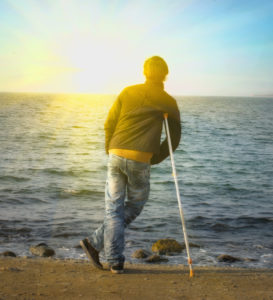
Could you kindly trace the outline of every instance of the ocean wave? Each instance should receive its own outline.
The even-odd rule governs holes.
[[[46,200],[41,198],[35,197],[31,197],[27,196],[22,198],[26,204],[35,204],[33,203],[38,204],[38,203],[41,204],[43,203],[44,204],[50,203]]]
[[[11,205],[21,205],[25,204],[23,200],[21,199],[20,199],[13,197],[7,197],[3,196],[5,197],[0,197],[0,203],[3,203]]]
[[[22,177],[11,175],[1,175],[0,178],[0,180],[4,181],[23,182],[28,181],[31,179],[27,177]]]
[[[193,202],[189,205],[191,205],[191,207],[198,207],[202,206],[203,207],[208,207],[212,205],[206,202]],[[183,195],[184,198],[196,198],[196,196],[194,195],[188,196],[190,195]]]
[[[62,198],[73,197],[90,196],[95,197],[93,196],[98,196],[103,198],[104,196],[104,189],[103,187],[101,191],[96,190],[82,189],[83,190],[66,189],[61,191],[59,196]]]
[[[10,226],[7,227],[6,225],[1,225],[0,233],[0,237],[8,238],[20,236],[21,237],[30,237],[32,229],[27,227],[20,227],[18,228]]]
[[[65,232],[63,233],[57,233],[52,235],[52,237],[57,238],[64,238],[75,237],[79,236],[79,232]]]
[[[249,190],[250,189],[239,187],[237,187],[231,184],[224,184],[222,187],[222,189],[226,190],[224,191],[235,192],[248,192]]]
[[[224,223],[217,223],[212,225],[211,224],[210,228],[215,231],[217,232],[221,232],[228,231],[232,229],[234,229],[234,227],[232,226],[230,226]]]
[[[26,196],[22,195],[27,192],[25,191],[27,190],[23,189],[16,192],[17,195],[18,193],[18,197],[12,196],[7,196],[1,201],[0,202],[2,202],[10,204],[26,205],[39,204],[44,204],[48,203],[48,201],[44,199],[36,197]]]
[[[174,184],[173,180],[155,180],[155,178],[152,182],[154,183],[152,184],[159,185],[168,185],[172,184],[173,185]]]
[[[56,140],[56,136],[52,135],[52,134],[51,132],[48,132],[44,133],[40,133],[37,137],[38,140],[49,139],[52,141],[55,141]]]
[[[246,229],[250,230],[252,228],[256,228],[262,225],[273,225],[273,218],[271,217],[259,217],[241,216],[233,218],[221,218],[197,216],[192,218],[187,221],[191,226],[191,227],[206,226],[207,226],[214,231],[220,232],[221,231],[226,231],[236,229],[236,230],[241,229]]]
[[[79,129],[88,128],[84,126],[75,125],[71,127],[74,128]]]
[[[66,176],[70,177],[69,176],[73,177],[85,174],[88,174],[93,173],[92,170],[80,169],[71,169],[65,170],[54,168],[44,168],[46,169],[42,169],[41,171],[47,174],[53,175]]]
[[[253,217],[242,215],[237,218],[237,222],[246,224],[250,225],[261,224],[272,224],[273,226],[273,217]]]
[[[196,216],[188,220],[190,222],[207,222],[212,219],[207,217],[206,217],[198,215],[199,216]]]

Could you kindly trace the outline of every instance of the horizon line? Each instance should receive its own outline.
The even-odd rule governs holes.
[[[100,95],[115,96],[119,94],[120,93],[105,93],[85,92],[60,92],[40,91],[0,91],[0,93],[21,94],[38,94],[59,95]],[[248,98],[246,97],[255,98],[264,98],[262,97],[269,98],[273,98],[273,94],[263,94],[243,95],[214,95],[188,94],[173,94],[169,93],[174,97],[233,97]]]
[[[0,91],[1,94],[5,94],[3,93],[10,94],[38,94],[59,95],[98,95],[115,96],[120,94],[118,93],[105,93],[85,92],[60,92],[40,91]],[[214,95],[188,94],[177,94],[173,93],[173,94],[168,92],[168,94],[169,94],[175,98],[176,97],[231,97],[236,98],[234,97],[243,98],[273,98],[273,94],[262,94],[242,95]]]

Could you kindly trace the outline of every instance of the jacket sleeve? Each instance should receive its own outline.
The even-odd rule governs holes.
[[[181,137],[181,128],[180,115],[177,105],[174,113],[169,114],[168,121],[169,128],[171,140],[173,151],[175,151],[179,144]],[[168,144],[167,135],[166,137],[160,146],[160,150],[159,154],[154,154],[151,160],[151,165],[157,164],[161,162],[166,158],[169,156],[169,148]]]
[[[121,97],[120,94],[112,106],[109,112],[106,120],[104,125],[105,137],[105,150],[108,155],[109,152],[109,145],[112,137],[115,131],[115,129],[119,119],[121,108]]]

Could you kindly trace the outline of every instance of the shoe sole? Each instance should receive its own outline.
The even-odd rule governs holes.
[[[93,258],[90,254],[88,250],[83,241],[80,241],[80,244],[87,256],[92,263],[94,267],[99,268],[97,269],[103,270],[103,269],[102,265],[98,264]]]
[[[124,270],[115,270],[111,269],[111,273],[116,274],[123,274],[124,272]]]

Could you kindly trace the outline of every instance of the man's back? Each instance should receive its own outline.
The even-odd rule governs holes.
[[[177,136],[174,141],[174,146],[179,143],[181,129],[180,124],[180,117],[176,102],[173,98],[164,91],[164,87],[162,82],[151,81],[147,80],[146,83],[132,86],[125,88],[117,99],[111,110],[105,123],[106,139],[106,144],[108,144],[108,149],[125,149],[146,152],[150,152],[159,155],[160,151],[160,141],[163,119],[163,113],[166,112],[169,114],[169,121],[174,133],[173,136]]]

